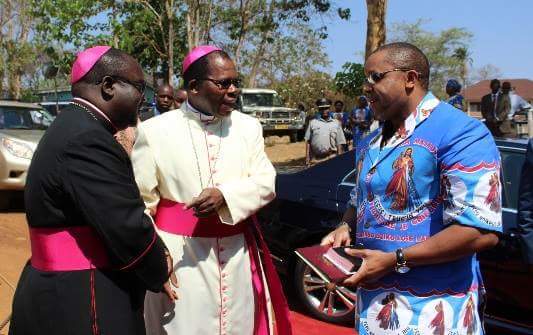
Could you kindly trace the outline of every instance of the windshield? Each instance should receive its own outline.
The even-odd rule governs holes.
[[[47,129],[53,120],[53,117],[44,110],[21,107],[0,106],[0,129]]]
[[[243,106],[254,106],[275,107],[281,107],[283,106],[282,102],[280,98],[277,94],[267,93],[246,93],[242,94],[243,102]]]

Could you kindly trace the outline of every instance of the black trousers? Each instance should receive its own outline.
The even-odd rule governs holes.
[[[144,296],[145,292],[137,278],[132,273],[94,270],[89,270],[62,272],[46,272],[40,271],[27,264],[24,269],[18,284],[13,303],[13,311],[9,335],[35,335],[39,334],[62,335],[122,335],[145,335],[145,329],[143,315]]]

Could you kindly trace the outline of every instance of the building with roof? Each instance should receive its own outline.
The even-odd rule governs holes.
[[[466,102],[468,115],[478,118],[482,118],[480,109],[482,97],[490,92],[490,80],[483,80],[466,88],[463,93]],[[516,93],[531,104],[533,104],[533,81],[528,79],[499,79],[501,83],[506,81],[510,82]]]

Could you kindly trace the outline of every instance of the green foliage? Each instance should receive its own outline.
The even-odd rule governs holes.
[[[468,47],[472,37],[472,34],[464,28],[453,27],[442,31],[438,33],[431,32],[423,28],[425,21],[419,20],[413,23],[400,23],[393,26],[392,41],[403,41],[411,43],[417,46],[425,53],[429,60],[431,68],[430,88],[438,97],[445,97],[445,84],[448,79],[453,78],[462,78],[464,64],[468,57],[456,57],[463,55],[465,50],[468,56]]]
[[[305,74],[292,76],[283,81],[279,81],[272,86],[280,95],[288,106],[295,107],[301,102],[309,109],[315,106],[315,100],[328,94],[334,87],[334,82],[330,75],[326,73],[318,71],[311,71]]]
[[[354,98],[359,96],[363,94],[362,87],[365,80],[364,67],[362,64],[346,62],[342,67],[342,71],[336,73],[334,81],[336,89],[340,92],[349,97]]]

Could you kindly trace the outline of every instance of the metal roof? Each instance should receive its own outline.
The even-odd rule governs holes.
[[[19,102],[20,101],[8,100],[0,100],[0,107],[17,107],[28,108],[43,109],[41,106],[35,103]]]

